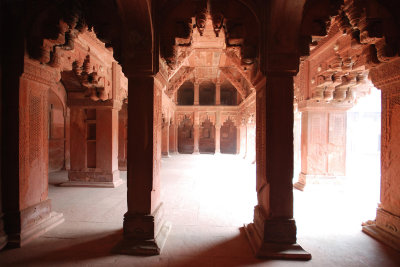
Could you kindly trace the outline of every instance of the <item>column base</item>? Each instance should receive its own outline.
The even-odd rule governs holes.
[[[51,229],[64,222],[64,218],[62,213],[52,212],[47,212],[50,208],[50,200],[28,208],[20,212],[18,217],[16,216],[10,219],[11,221],[18,220],[21,222],[21,230],[18,232],[9,233],[8,240],[8,247],[14,248],[23,246]]]
[[[277,219],[267,218],[261,206],[257,205],[254,210],[254,222],[243,226],[244,227],[251,246],[256,256],[260,258],[282,259],[301,260],[311,260],[311,254],[304,250],[301,246],[296,243],[296,225],[294,219]]]
[[[168,152],[162,152],[162,157],[165,158],[170,158],[170,156]]]
[[[117,254],[134,255],[149,256],[156,255],[160,255],[165,244],[169,234],[172,226],[170,222],[165,222],[162,226],[158,234],[154,239],[140,240],[124,238],[112,251]]]
[[[127,160],[125,159],[120,159],[118,162],[118,170],[123,171],[127,171]]]
[[[300,191],[304,191],[306,184],[338,184],[342,183],[345,176],[341,176],[321,175],[312,175],[308,174],[300,173],[298,181],[294,184],[293,185],[294,188],[300,190]]]
[[[281,243],[263,242],[254,225],[254,223],[249,223],[251,224],[244,225],[244,228],[252,249],[255,255],[259,258],[296,260],[309,260],[312,258],[311,254],[304,250],[300,245],[296,243],[292,244]]]
[[[191,154],[193,155],[200,155],[200,152],[198,151],[196,151]]]
[[[163,221],[163,207],[161,202],[158,207],[151,215],[131,214],[126,213],[124,217],[124,239],[114,247],[113,252],[117,254],[140,255],[145,256],[160,255],[164,246],[171,229],[171,223]]]
[[[60,184],[59,186],[68,187],[84,187],[105,188],[115,188],[126,182],[121,179],[120,180],[120,176],[119,169],[111,173],[98,171],[69,171],[68,175],[69,181]]]
[[[380,241],[396,250],[400,251],[400,234],[397,229],[400,229],[400,217],[387,212],[381,208],[378,208],[377,211],[376,221],[370,223],[363,226],[362,230],[363,232]]]

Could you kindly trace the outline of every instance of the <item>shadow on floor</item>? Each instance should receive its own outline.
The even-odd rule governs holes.
[[[197,252],[192,255],[182,256],[170,259],[168,266],[173,267],[204,266],[228,266],[232,267],[241,266],[249,266],[262,263],[267,263],[267,260],[260,260],[255,257],[250,247],[245,233],[244,228],[240,228],[240,234],[232,238],[226,239],[214,245],[205,248],[205,249]],[[180,254],[177,252],[173,254]]]
[[[122,238],[122,229],[120,230],[102,234],[98,238],[99,234],[91,236],[80,237],[80,239],[88,240],[77,244],[73,244],[77,239],[59,238],[52,238],[58,243],[53,245],[59,247],[64,242],[73,243],[70,245],[66,245],[60,248],[46,250],[44,254],[39,252],[36,253],[32,251],[33,257],[25,257],[21,260],[16,259],[13,265],[25,266],[40,265],[52,266],[60,264],[76,264],[79,262],[87,260],[96,259],[113,256],[111,250]]]

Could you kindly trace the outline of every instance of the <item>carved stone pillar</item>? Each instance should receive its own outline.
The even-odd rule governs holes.
[[[221,125],[216,125],[215,128],[215,154],[219,154],[221,153],[220,150],[220,135]]]
[[[124,216],[123,231],[124,229],[123,239],[115,249],[118,253],[140,255],[154,255],[159,254],[165,242],[170,228],[169,224],[165,224],[163,220],[163,207],[160,196],[161,139],[161,89],[157,85],[154,77],[148,76],[128,76],[128,82],[129,92],[128,99],[129,103],[128,108],[128,168],[127,179],[128,193],[127,197],[128,209]]]
[[[118,140],[118,164],[119,170],[126,171],[127,169],[127,111],[128,107],[127,104],[123,104],[121,109],[119,112],[118,121],[119,119]]]
[[[240,156],[244,158],[246,156],[247,138],[246,125],[241,124],[239,130],[239,134],[240,148],[239,152]]]
[[[166,121],[163,123],[162,128],[162,143],[161,141],[162,149],[162,156],[165,157],[169,157],[170,145],[170,122],[169,118],[166,118]]]
[[[175,123],[172,123],[169,128],[169,150],[170,154],[176,154],[178,152],[177,149],[177,125],[176,127]]]
[[[296,242],[296,224],[293,218],[293,187],[292,183],[293,173],[293,81],[292,74],[288,72],[274,72],[267,75],[267,88],[263,87],[257,90],[257,178],[256,188],[258,199],[258,204],[255,208],[254,217],[254,222],[245,227],[252,246],[258,257],[297,259],[310,259],[311,255],[303,250]]]
[[[381,101],[382,105],[381,138],[381,182],[380,203],[377,210],[376,220],[367,224],[362,228],[364,232],[392,247],[397,250],[400,250],[400,183],[399,179],[400,163],[400,92],[400,58],[390,63],[381,65],[379,68],[371,70],[370,75],[372,81],[375,86],[383,91]]]
[[[221,92],[220,94],[221,90],[220,92],[221,88],[221,84],[222,83],[218,82],[216,84],[216,105],[220,105],[221,103],[220,99],[221,97]]]
[[[199,84],[198,82],[194,82],[194,105],[199,105]]]
[[[68,175],[69,181],[60,185],[62,186],[109,187],[116,187],[122,184],[123,182],[119,175],[118,164],[118,113],[121,106],[120,102],[111,102],[106,105],[97,102],[90,105],[91,101],[87,99],[83,104],[79,101],[70,101],[71,109],[70,142],[71,164],[71,168]]]
[[[221,152],[220,153],[221,133],[220,135],[221,129],[221,112],[219,111],[217,111],[216,116],[215,133],[215,154],[220,154]]]
[[[194,150],[193,154],[199,154],[199,146],[200,130],[199,115],[198,111],[194,111],[194,127],[193,131],[194,131],[193,135],[194,139]]]
[[[246,126],[246,150],[245,159],[250,161],[252,162],[255,160],[256,156],[256,126],[254,122],[248,122]]]
[[[65,170],[70,170],[70,128],[70,108],[68,107],[66,108],[65,121],[65,128],[64,126],[65,131],[64,136],[65,136],[64,149],[65,157],[64,155],[65,161]]]
[[[346,165],[346,128],[347,110],[352,107],[351,103],[320,103],[310,100],[299,103],[299,109],[302,113],[301,124],[301,171],[298,182],[294,185],[296,189],[303,190],[307,180],[312,179],[336,178],[345,175]]]

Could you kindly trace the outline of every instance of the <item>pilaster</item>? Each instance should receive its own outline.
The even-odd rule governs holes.
[[[400,138],[400,58],[389,63],[383,64],[378,68],[372,69],[370,73],[371,80],[376,87],[382,90],[381,135],[381,180],[380,203],[378,207],[375,220],[362,227],[364,232],[379,240],[395,249],[400,251],[400,195],[399,178],[398,174],[400,169],[400,149],[399,151]]]
[[[199,113],[196,109],[194,112],[194,123],[193,127],[194,127],[193,131],[194,143],[194,150],[193,154],[199,154],[199,146],[200,132],[200,128]]]
[[[199,105],[199,82],[195,81],[194,84],[194,105]]]
[[[216,86],[216,105],[220,105],[221,103],[221,85],[220,81],[217,81]]]

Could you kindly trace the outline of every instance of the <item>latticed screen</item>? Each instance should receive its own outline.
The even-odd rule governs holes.
[[[41,132],[41,96],[32,95],[30,96],[29,111],[29,160],[30,164],[37,159],[38,159],[41,151],[41,144],[40,140]]]

